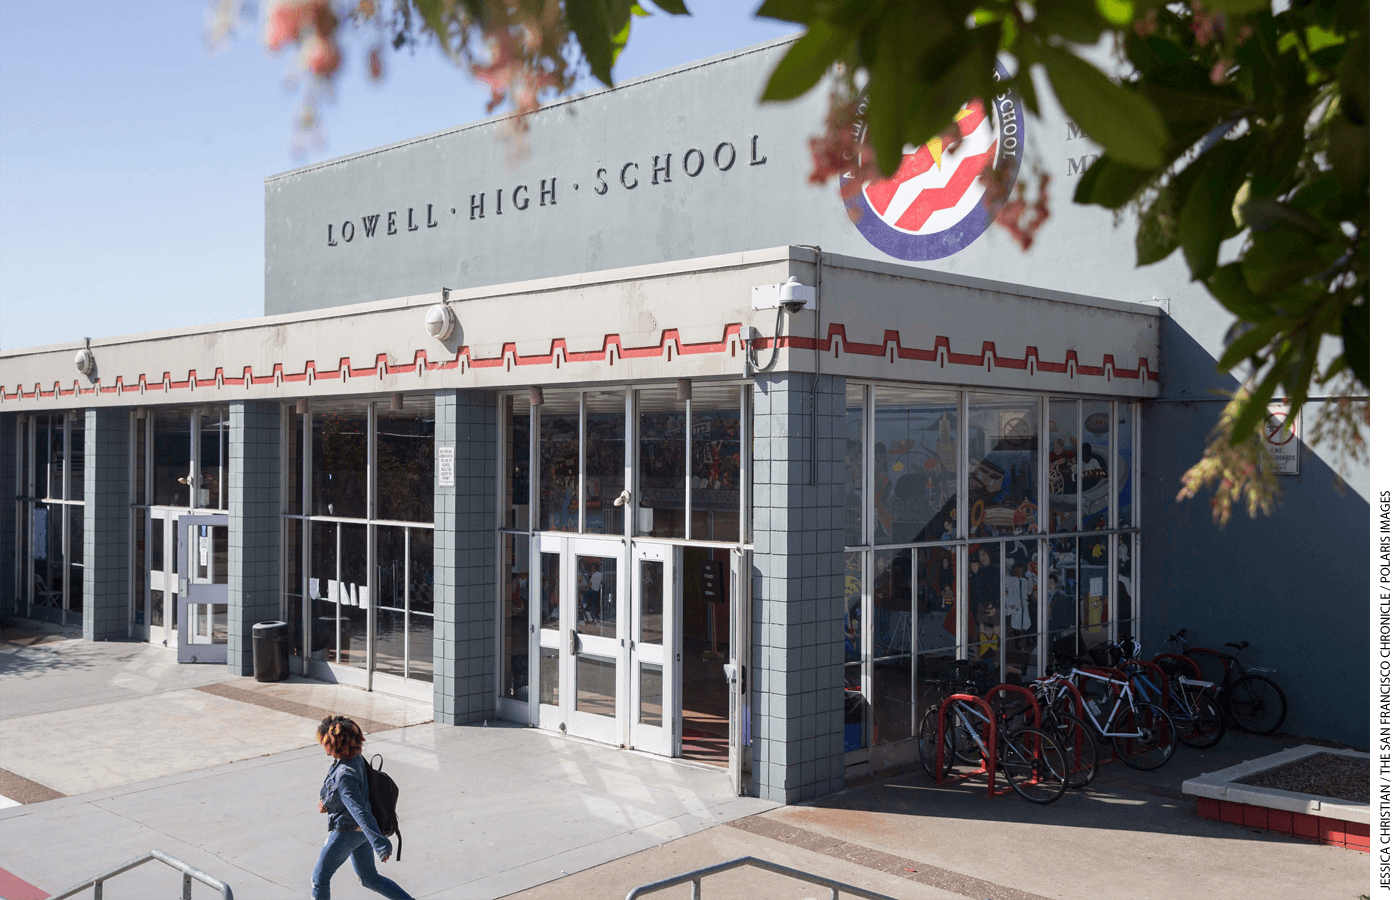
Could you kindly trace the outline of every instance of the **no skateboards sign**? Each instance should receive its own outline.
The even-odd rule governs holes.
[[[1284,402],[1270,403],[1264,425],[1266,445],[1272,455],[1276,474],[1281,475],[1298,475],[1300,468],[1301,442],[1299,437],[1301,414],[1285,427],[1289,409],[1288,403]]]

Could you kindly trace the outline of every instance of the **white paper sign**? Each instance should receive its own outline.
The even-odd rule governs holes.
[[[438,487],[449,488],[455,486],[455,447],[438,447],[437,452],[437,481]]]
[[[1266,444],[1273,458],[1276,475],[1298,475],[1300,470],[1301,442],[1300,437],[1301,413],[1287,428],[1283,427],[1288,415],[1289,405],[1284,402],[1270,403],[1264,426]]]

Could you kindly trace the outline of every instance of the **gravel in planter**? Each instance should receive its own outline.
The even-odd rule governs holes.
[[[1283,765],[1237,779],[1235,783],[1309,794],[1336,799],[1363,802],[1370,802],[1369,759],[1326,753],[1318,753]]]

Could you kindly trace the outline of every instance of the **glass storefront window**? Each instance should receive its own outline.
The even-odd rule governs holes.
[[[368,436],[368,409],[362,405],[347,404],[344,409],[316,412],[311,417],[311,484],[312,514],[345,518],[363,518],[366,514],[366,491]]]
[[[847,546],[861,546],[865,544],[864,521],[865,493],[864,454],[865,422],[865,386],[851,383],[847,389],[844,435],[845,441],[844,455],[845,465],[845,541]]]
[[[529,698],[530,570],[529,536],[521,534],[509,534],[504,536],[503,576],[501,580],[503,587],[502,605],[504,620],[502,638],[501,697],[527,702]]]
[[[685,495],[686,412],[684,401],[677,400],[675,388],[638,390],[639,424],[639,493],[637,534],[651,537],[684,539],[685,535]]]
[[[77,415],[69,417],[69,430],[67,442],[67,452],[66,465],[69,481],[64,498],[73,501],[83,501],[85,497],[85,415],[80,410]]]
[[[503,398],[505,417],[504,437],[505,485],[504,528],[525,530],[529,529],[530,477],[530,408],[527,394],[523,392],[505,393]]]
[[[874,533],[876,545],[957,539],[958,406],[958,395],[952,392],[878,386],[874,390],[874,445],[872,449]]]
[[[910,549],[874,552],[873,607],[874,631],[872,686],[876,744],[890,743],[910,737],[913,733],[912,672],[911,635],[913,630],[912,555]]]
[[[546,391],[544,401],[538,408],[539,418],[540,491],[539,506],[539,530],[577,532],[579,528],[578,494],[579,456],[579,424],[578,393],[564,391]]]
[[[435,416],[433,397],[406,397],[405,409],[393,411],[380,408],[376,418],[376,519],[410,522],[432,522],[433,515],[434,439]]]
[[[191,504],[188,483],[191,472],[191,417],[189,411],[174,409],[161,409],[153,413],[152,457],[153,505],[187,507]]]
[[[869,746],[867,732],[867,714],[869,706],[863,687],[863,632],[862,600],[863,596],[862,565],[863,553],[848,551],[845,555],[845,590],[844,689],[845,702],[844,723],[844,748],[846,752],[865,749]]]
[[[1037,450],[1040,427],[1040,399],[1032,396],[972,393],[969,397],[968,454],[969,475],[967,496],[969,535],[974,537],[1035,533],[1038,529],[1039,463]]]
[[[307,582],[303,579],[302,556],[302,521],[284,520],[285,532],[283,582],[285,617],[289,627],[290,653],[293,658],[303,658],[305,654],[303,618],[303,589]]]
[[[1135,635],[1142,641],[1137,631],[1133,615],[1133,590],[1132,535],[1121,535],[1114,538],[1116,567],[1114,616],[1116,624],[1115,641]]]
[[[1077,523],[1079,468],[1077,461],[1079,455],[1078,400],[1050,400],[1049,405],[1049,418],[1047,443],[1049,495],[1049,532],[1054,533],[1071,533],[1078,530]]]
[[[378,525],[375,529],[376,543],[375,567],[377,571],[377,607],[375,619],[375,669],[391,675],[406,676],[408,630],[407,625],[407,567],[406,536],[404,528]]]
[[[228,473],[228,447],[229,431],[228,414],[226,408],[215,408],[207,414],[201,414],[199,438],[201,474],[194,506],[200,508],[227,509]]]
[[[1082,440],[1080,458],[1081,530],[1096,531],[1109,529],[1109,502],[1116,493],[1110,478],[1111,438],[1110,433],[1113,423],[1111,402],[1105,401],[1083,401],[1081,405],[1082,425]]]
[[[434,658],[433,650],[434,608],[433,585],[434,531],[426,528],[408,528],[409,556],[408,635],[408,678],[432,683]]]
[[[1002,607],[1003,595],[1002,572],[1002,543],[981,543],[968,545],[969,649],[969,656],[991,672],[999,672],[1003,636]]]
[[[1116,480],[1118,487],[1118,509],[1117,528],[1133,528],[1132,501],[1135,488],[1133,481],[1133,447],[1134,425],[1133,421],[1134,405],[1119,401],[1116,405],[1117,413],[1117,458],[1118,472]]]
[[[692,516],[690,539],[697,540],[737,542],[740,534],[739,502],[741,470],[740,415],[742,386],[695,384],[691,408],[691,504]]]
[[[585,395],[586,421],[585,498],[584,533],[619,535],[624,534],[625,510],[613,503],[625,489],[626,444],[625,400],[622,391],[590,392]]]
[[[931,682],[933,678],[943,673],[949,661],[956,657],[958,648],[957,627],[959,612],[957,598],[958,552],[956,547],[924,547],[916,549],[917,583],[915,603],[917,648],[915,682],[920,697],[915,710],[918,715],[929,705],[939,700]]]
[[[287,491],[285,501],[285,512],[292,515],[300,515],[303,511],[303,453],[306,416],[289,409],[287,416],[287,431],[284,452],[284,464],[286,476]]]

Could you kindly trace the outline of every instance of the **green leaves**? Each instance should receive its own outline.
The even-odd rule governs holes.
[[[765,101],[794,99],[805,93],[817,84],[830,66],[846,52],[851,43],[850,36],[837,31],[826,22],[818,20],[810,24],[806,34],[792,45],[770,75],[763,97]]]
[[[1182,174],[1191,180],[1178,213],[1178,234],[1185,258],[1194,277],[1203,278],[1216,268],[1219,246],[1233,220],[1232,207],[1234,199],[1245,176],[1244,164],[1258,137],[1252,133],[1237,140],[1222,140],[1208,150]]]
[[[1107,154],[1122,163],[1148,169],[1162,166],[1169,135],[1160,113],[1138,93],[1124,86],[1115,84],[1100,70],[1069,51],[1050,45],[1040,47],[1038,56],[1064,109],[1087,134],[1102,146]]]
[[[632,16],[644,17],[650,14],[632,0],[565,0],[566,19],[594,76],[611,88],[612,84],[612,66],[629,39]],[[690,15],[683,0],[651,0],[660,10],[672,15]]]

